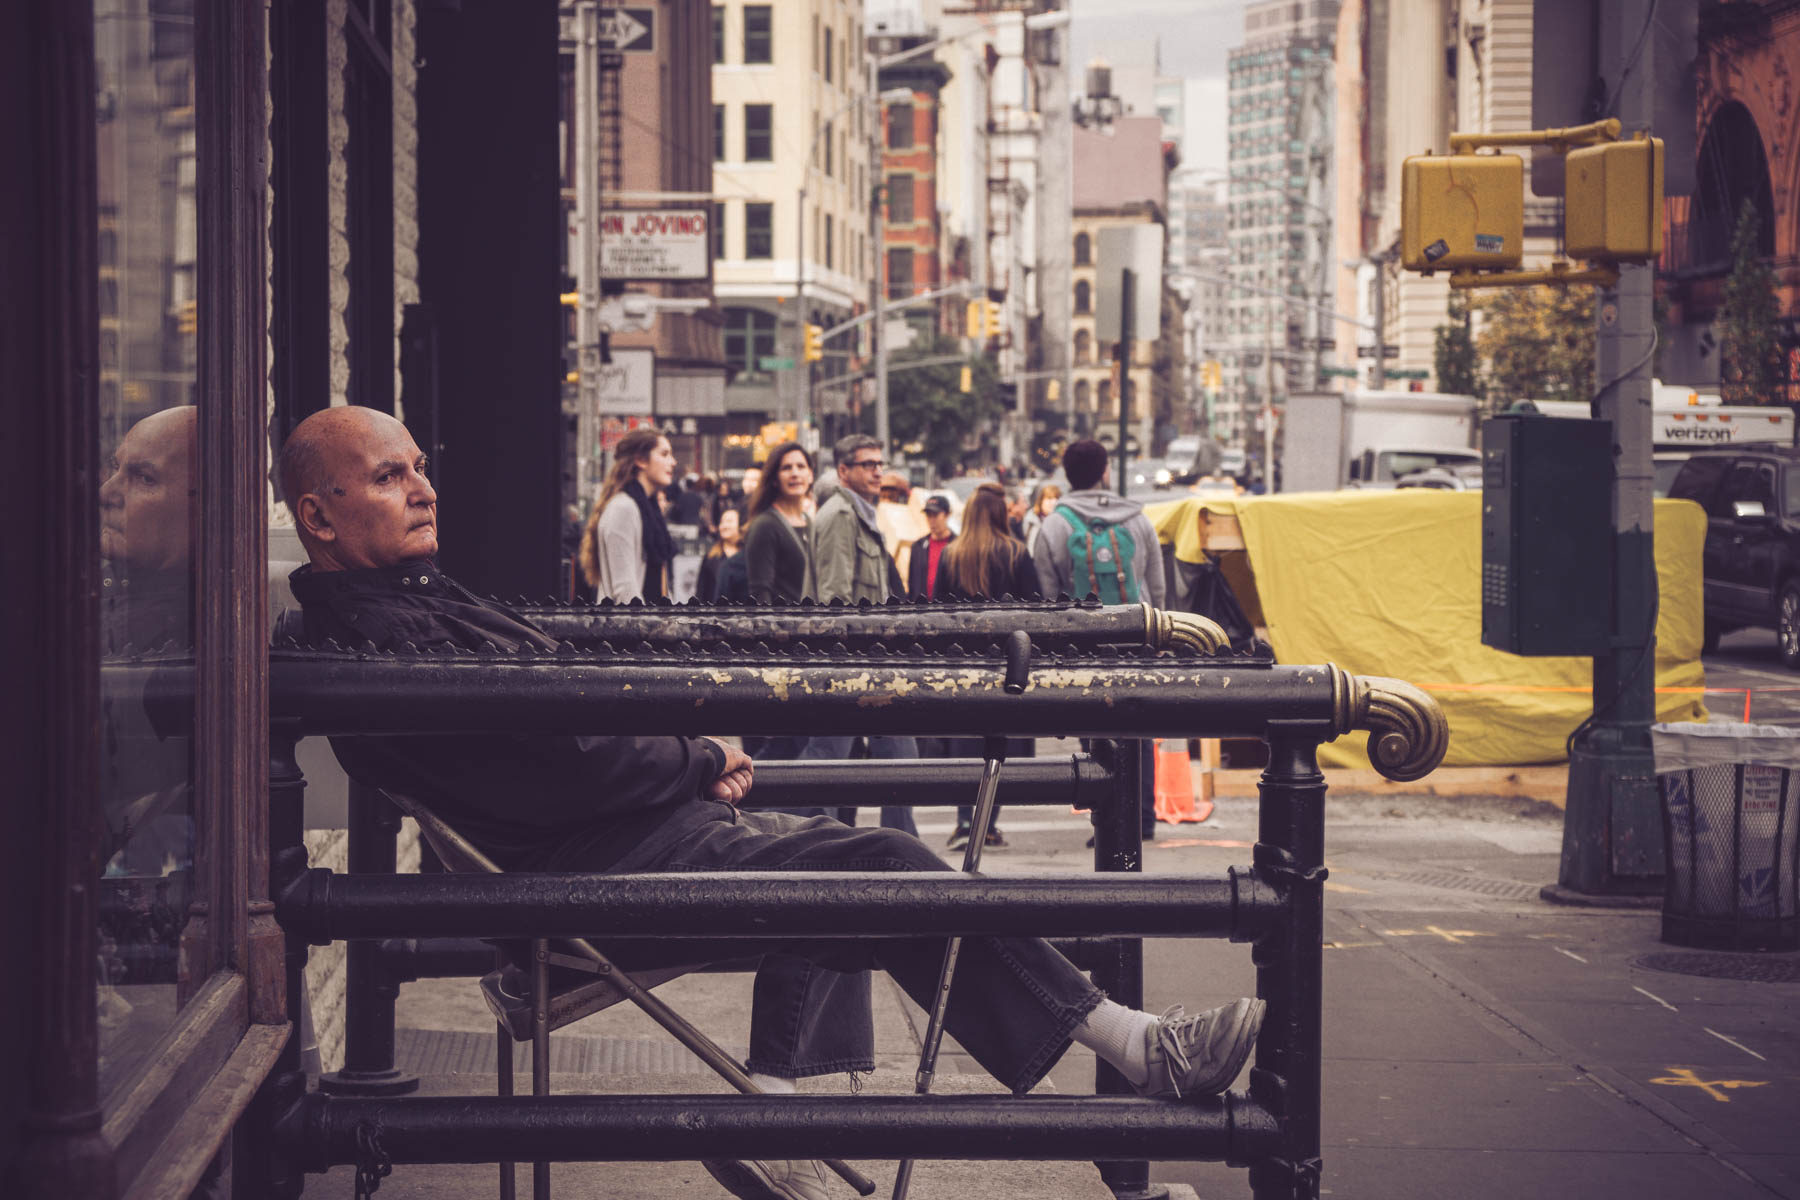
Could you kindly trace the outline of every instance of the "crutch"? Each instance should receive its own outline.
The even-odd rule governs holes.
[[[763,1094],[739,1063],[701,1031],[691,1024],[628,973],[622,970],[585,938],[558,939],[574,956],[534,954],[537,1019],[533,1028],[547,1034],[545,1014],[549,960],[595,973],[607,981],[741,1093]],[[425,806],[411,798],[390,792],[389,797],[405,814],[414,817],[447,864],[459,860],[485,873],[502,873],[497,864]],[[877,1184],[848,1164],[837,1159],[823,1159],[824,1164],[864,1196],[873,1195]],[[547,1048],[534,1047],[538,1057],[547,1062]],[[510,1067],[510,1049],[503,1056]]]
[[[985,840],[992,823],[1000,773],[1006,757],[1006,737],[984,738],[984,762],[962,870],[969,875],[978,872]],[[952,936],[947,943],[921,1052],[920,1064],[915,1078],[915,1095],[929,1095],[943,1033],[949,996],[962,939]],[[1024,692],[1028,678],[1031,647],[1028,634],[1016,630],[1006,638],[1006,668],[1004,690],[1010,695]],[[914,1159],[901,1159],[896,1172],[893,1200],[906,1200]]]

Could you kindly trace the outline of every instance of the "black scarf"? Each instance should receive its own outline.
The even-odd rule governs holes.
[[[643,595],[646,602],[656,602],[665,598],[664,584],[665,570],[674,557],[674,544],[659,505],[646,492],[635,477],[620,490],[632,499],[638,508],[642,524],[641,543],[645,565]]]

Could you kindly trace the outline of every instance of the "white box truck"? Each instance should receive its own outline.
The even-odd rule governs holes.
[[[1652,445],[1655,475],[1654,494],[1665,496],[1674,476],[1693,450],[1704,447],[1749,444],[1795,446],[1795,412],[1784,405],[1759,406],[1721,405],[1718,394],[1654,380],[1652,390]],[[1591,405],[1577,401],[1532,401],[1538,412],[1551,416],[1585,418],[1591,416]]]
[[[1474,397],[1439,393],[1356,389],[1339,392],[1296,393],[1288,397],[1282,431],[1280,491],[1288,492],[1334,490],[1347,487],[1391,488],[1398,477],[1427,468],[1478,465],[1479,402]]]

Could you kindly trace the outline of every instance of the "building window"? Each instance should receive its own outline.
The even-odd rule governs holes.
[[[832,122],[827,121],[824,127],[823,134],[824,162],[823,167],[826,177],[834,177],[834,143]]]
[[[743,14],[743,62],[747,64],[766,64],[772,62],[772,8],[769,4],[744,5]]]
[[[909,103],[895,103],[886,108],[887,130],[887,144],[889,148],[904,149],[914,147],[914,106]]]
[[[772,160],[772,104],[746,104],[744,112],[744,143],[743,162],[766,162]]]
[[[723,343],[725,360],[729,368],[739,374],[762,374],[760,359],[774,357],[776,351],[777,321],[775,315],[759,309],[727,307],[724,311]]]
[[[773,204],[768,202],[747,202],[745,206],[744,255],[745,259],[767,259],[773,256]]]
[[[726,233],[726,205],[722,202],[714,202],[711,206],[710,243],[711,255],[714,260],[724,259],[725,255]]]
[[[887,293],[890,300],[910,298],[914,290],[914,251],[910,248],[892,248],[887,251]]]
[[[1076,332],[1074,340],[1074,360],[1077,365],[1087,365],[1091,363],[1093,358],[1093,341],[1089,330],[1083,329]]]
[[[1088,234],[1084,232],[1077,234],[1074,243],[1074,265],[1081,266],[1091,265],[1092,260],[1091,247],[1091,240]]]
[[[726,106],[722,104],[714,104],[712,111],[713,127],[712,132],[714,161],[723,161],[726,157]]]
[[[828,83],[833,82],[834,72],[834,47],[832,33],[830,27],[826,26],[823,30],[822,48],[823,58],[823,78]]]
[[[824,218],[823,241],[823,261],[826,269],[835,269],[834,236],[834,220],[832,215],[826,214]]]
[[[914,177],[909,174],[893,174],[888,176],[886,191],[887,197],[887,219],[889,224],[910,224],[915,220],[914,199]]]
[[[725,63],[725,35],[726,11],[723,6],[713,5],[711,10],[712,60],[715,65]]]
[[[1087,280],[1076,282],[1074,296],[1074,312],[1083,314],[1091,312],[1091,285]]]
[[[1097,394],[1099,410],[1104,415],[1112,403],[1112,384],[1110,380],[1103,380],[1098,383]]]
[[[1074,393],[1076,410],[1080,412],[1092,412],[1092,387],[1090,381],[1083,379],[1076,382]]]

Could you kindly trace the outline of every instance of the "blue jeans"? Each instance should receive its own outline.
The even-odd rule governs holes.
[[[732,959],[762,954],[752,1009],[750,1070],[787,1077],[866,1068],[872,1064],[872,1022],[867,971],[885,969],[921,1008],[931,1009],[946,943],[942,938],[872,938],[856,940],[732,939],[726,951]],[[1042,939],[975,937],[964,939],[946,1018],[946,1031],[995,1078],[1020,1095],[1035,1086],[1069,1046],[1071,1032],[1099,1004],[1102,995],[1085,976]],[[632,869],[648,871],[948,871],[952,869],[913,836],[889,829],[850,827],[826,817],[802,818],[779,812],[736,811],[714,804],[719,818],[698,826],[658,854],[632,863]],[[682,961],[682,947],[666,942],[635,944],[668,961]],[[721,942],[705,944],[716,956]]]
[[[888,759],[916,759],[920,757],[916,739],[909,736],[868,735],[869,758]],[[847,736],[813,736],[798,757],[813,760],[840,760],[849,758],[854,738]],[[881,810],[881,826],[916,835],[917,831],[911,808],[885,805]],[[844,825],[855,826],[857,809],[853,807],[842,807],[835,810],[835,815]],[[802,816],[825,815],[824,809],[791,810]]]

